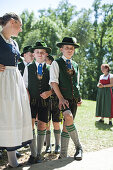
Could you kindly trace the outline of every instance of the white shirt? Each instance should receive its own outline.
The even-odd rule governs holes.
[[[51,84],[51,82],[55,82],[59,84],[59,66],[57,62],[55,61],[53,61],[50,67],[50,79],[49,84]],[[62,56],[62,58],[66,63],[67,58],[64,56]],[[80,75],[78,70],[78,79],[77,77],[78,81],[78,85],[79,83],[79,79]],[[72,60],[70,59],[71,64],[72,62]]]
[[[108,78],[109,75],[111,80],[112,77],[113,79],[113,74],[108,74],[106,77],[104,74],[100,76],[99,80],[107,80]]]
[[[26,66],[24,70],[23,79],[24,79],[25,87],[28,88],[28,66]],[[36,60],[35,63],[37,67],[37,71],[38,70],[38,66],[40,63],[39,64]],[[44,62],[40,64],[42,64],[42,68],[43,66],[43,65],[46,63]]]

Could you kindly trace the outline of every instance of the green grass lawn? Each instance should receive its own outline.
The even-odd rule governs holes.
[[[113,147],[113,126],[111,126],[108,124],[109,122],[108,118],[105,119],[105,123],[104,124],[97,122],[100,118],[96,117],[95,116],[96,103],[95,101],[83,100],[82,106],[78,107],[77,113],[75,119],[75,123],[79,134],[80,140],[83,146],[84,151],[88,152],[93,151],[99,150],[104,148]]]

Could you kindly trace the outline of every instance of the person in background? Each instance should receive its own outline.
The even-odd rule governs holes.
[[[22,31],[22,22],[19,16],[14,13],[7,13],[1,17],[0,18],[0,25],[2,26],[2,30],[0,34],[0,149],[6,149],[8,157],[9,167],[19,167],[20,165],[17,160],[16,153],[16,149],[17,149],[31,142],[32,138],[32,128],[31,117],[29,101],[23,79],[17,67],[17,63],[19,58],[20,58],[20,55],[17,43],[10,37],[17,37],[18,33]]]
[[[62,158],[67,157],[67,152],[69,141],[70,136],[72,140],[74,142],[76,151],[74,155],[74,159],[77,160],[82,160],[82,154],[83,152],[81,144],[80,145],[78,134],[75,126],[73,121],[76,113],[77,108],[77,104],[81,102],[78,84],[78,64],[72,60],[72,56],[74,55],[75,49],[79,47],[80,46],[76,43],[76,39],[72,37],[64,37],[64,38],[61,43],[57,43],[57,47],[59,47],[61,52],[62,52],[62,57],[59,58],[52,62],[50,69],[50,83],[57,96],[59,100],[59,108],[62,112],[64,117],[63,129],[61,135],[61,150],[60,154],[59,159]]]
[[[23,49],[23,51],[21,55],[23,58],[22,62],[19,62],[18,65],[18,69],[19,69],[22,76],[23,76],[24,71],[25,67],[26,66],[31,63],[33,62],[34,58],[32,54],[31,48],[33,47],[31,46],[25,46]]]
[[[112,91],[113,83],[113,74],[109,74],[110,68],[108,64],[102,64],[101,66],[101,70],[103,74],[101,75],[99,79],[99,83],[97,84],[98,90],[97,94],[96,107],[96,117],[100,117],[102,118],[98,121],[101,123],[104,123],[104,118],[109,118],[109,125],[112,125],[113,111],[113,95]]]
[[[60,123],[58,122],[61,122],[60,113],[60,111],[58,107],[58,99],[55,93],[53,93],[50,97],[50,107],[51,105],[50,112],[50,117],[52,116],[53,125],[54,129],[55,143],[55,154],[56,154],[60,153]],[[46,148],[45,152],[47,153],[51,153],[51,133],[50,126],[51,122],[49,121],[46,128],[47,132],[46,130]],[[54,59],[51,55],[47,55],[45,59],[46,63],[47,64],[51,65],[54,60]]]

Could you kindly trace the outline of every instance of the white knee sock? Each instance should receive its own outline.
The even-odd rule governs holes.
[[[9,165],[13,167],[17,167],[18,165],[16,154],[16,151],[7,151],[8,159]]]

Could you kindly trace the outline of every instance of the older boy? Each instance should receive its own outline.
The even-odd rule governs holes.
[[[46,122],[47,124],[50,120],[49,119],[49,97],[52,93],[51,89],[50,91],[49,80],[49,70],[45,62],[45,53],[50,53],[51,51],[52,50],[48,47],[46,45],[44,42],[36,42],[36,43],[32,50],[33,50],[33,54],[36,61],[31,64],[27,67],[25,69],[23,77],[24,79],[25,85],[27,89],[30,96],[30,102],[32,117],[33,136],[33,138],[32,142],[30,146],[31,151],[31,155],[28,161],[28,163],[32,163],[30,164],[41,162],[41,156],[42,148],[44,144],[44,140],[46,132]],[[34,127],[35,120],[37,115],[38,112],[38,125],[37,144],[37,149],[36,146],[36,137]]]
[[[22,76],[23,76],[24,72],[25,66],[29,65],[28,64],[33,62],[34,58],[32,54],[31,48],[33,47],[31,46],[25,46],[23,49],[23,51],[21,55],[23,58],[23,62],[22,60],[19,64],[18,62],[18,69],[19,69]]]
[[[65,37],[61,43],[57,43],[57,47],[59,47],[61,52],[62,52],[63,56],[55,61],[52,62],[50,69],[50,82],[59,100],[59,106],[60,110],[62,110],[64,118],[63,131],[62,129],[61,140],[61,150],[60,157],[58,158],[62,158],[67,157],[67,152],[69,140],[70,136],[73,141],[75,145],[76,151],[74,158],[76,160],[82,160],[82,147],[79,141],[77,131],[73,122],[73,120],[75,116],[77,108],[77,103],[79,102],[80,104],[80,97],[78,87],[78,64],[72,60],[72,57],[75,51],[75,48],[77,48],[80,46],[76,43],[75,39],[76,40],[75,38],[67,37]]]

